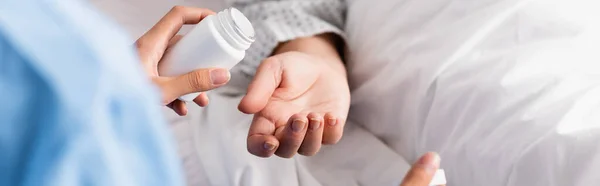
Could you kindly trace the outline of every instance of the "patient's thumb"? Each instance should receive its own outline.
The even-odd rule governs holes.
[[[434,176],[436,171],[439,167],[440,162],[440,158],[437,153],[429,152],[424,155],[415,163],[406,175],[401,185],[402,186],[428,186]]]

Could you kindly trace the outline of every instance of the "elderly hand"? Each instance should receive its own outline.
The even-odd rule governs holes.
[[[225,84],[229,81],[230,75],[228,69],[213,68],[201,69],[175,77],[162,77],[158,75],[158,65],[166,51],[182,37],[176,34],[184,24],[196,24],[209,15],[215,14],[209,9],[176,6],[169,11],[162,19],[140,38],[136,42],[137,51],[145,70],[155,84],[161,89],[163,97],[163,104],[168,106],[180,115],[187,115],[186,103],[176,98],[194,92],[201,92],[216,88]],[[201,94],[193,101],[202,107],[208,104],[208,98],[205,94]]]
[[[292,158],[296,153],[309,156],[317,153],[322,144],[336,144],[342,136],[345,121],[348,111],[350,100],[349,90],[343,66],[339,59],[325,57],[298,52],[285,52],[266,59],[259,67],[254,79],[250,85],[247,94],[240,103],[239,108],[242,112],[255,114],[249,132],[247,143],[247,147],[250,153],[262,157],[268,157],[274,154],[286,158]],[[328,65],[334,63],[339,64],[338,66]]]
[[[414,164],[405,177],[401,185],[399,186],[429,186],[430,183],[439,167],[440,163],[440,156],[435,153],[431,152],[424,155]]]

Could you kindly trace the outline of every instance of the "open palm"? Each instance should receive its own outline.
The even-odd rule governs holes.
[[[314,155],[320,148],[322,144],[335,144],[341,138],[349,107],[350,99],[349,90],[345,74],[335,70],[321,61],[326,59],[297,52],[287,52],[271,57],[264,61],[258,69],[254,79],[249,87],[247,95],[243,98],[239,106],[240,111],[251,114],[255,114],[250,129],[248,137],[248,149],[252,154],[263,157],[268,157],[274,154],[286,158],[293,157],[297,152],[303,155]]]

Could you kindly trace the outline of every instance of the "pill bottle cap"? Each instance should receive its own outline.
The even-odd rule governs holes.
[[[255,31],[251,23],[238,9],[232,7],[217,13],[216,17],[215,26],[219,32],[230,45],[239,50],[247,50],[254,41],[255,39]]]

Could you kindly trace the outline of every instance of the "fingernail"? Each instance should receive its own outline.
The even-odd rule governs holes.
[[[264,149],[268,151],[274,150],[275,146],[276,145],[271,142],[265,142],[264,145]]]
[[[420,158],[417,163],[425,168],[428,174],[435,174],[436,171],[439,166],[441,160],[438,154],[433,152],[429,152]]]
[[[292,131],[294,132],[298,132],[302,131],[306,123],[305,121],[301,120],[297,120],[299,119],[295,120],[294,120],[291,127],[292,127]]]
[[[320,123],[319,119],[315,118],[311,118],[310,121],[310,122],[309,126],[311,130],[316,130],[320,127]]]
[[[337,124],[337,119],[333,118],[332,118],[328,119],[328,121],[329,125],[334,126]]]
[[[230,78],[230,74],[228,70],[224,69],[212,69],[210,72],[211,83],[214,85],[220,85],[224,84],[228,82]]]

